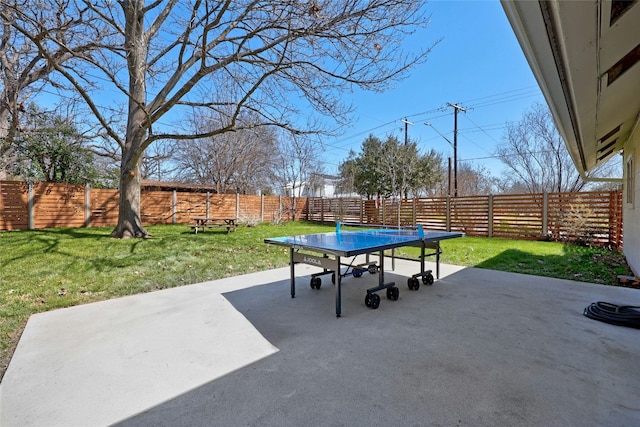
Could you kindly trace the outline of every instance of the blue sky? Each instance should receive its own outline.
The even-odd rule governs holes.
[[[436,130],[452,141],[454,123],[453,108],[447,107],[447,103],[458,104],[468,109],[458,114],[458,160],[484,167],[497,177],[504,169],[502,163],[492,157],[505,132],[505,123],[519,121],[526,110],[535,102],[544,103],[544,99],[500,4],[499,1],[441,1],[427,2],[426,9],[431,16],[431,24],[404,42],[409,50],[414,46],[428,46],[438,39],[443,39],[432,51],[427,62],[411,70],[407,78],[384,93],[355,92],[344,99],[355,107],[352,125],[336,138],[325,140],[325,150],[321,159],[326,173],[337,173],[338,165],[347,158],[350,148],[358,153],[363,141],[370,133],[382,138],[392,134],[404,140],[404,124],[400,121],[405,117],[416,125],[408,126],[408,137],[417,142],[420,150],[435,149],[445,157],[453,156],[453,148]],[[423,125],[426,120],[433,128]]]

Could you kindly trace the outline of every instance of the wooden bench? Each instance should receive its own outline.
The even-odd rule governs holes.
[[[195,221],[195,225],[190,225],[190,228],[197,234],[199,230],[204,232],[208,228],[226,227],[227,233],[236,230],[237,226],[237,218],[229,218],[207,217],[195,217],[191,218]]]

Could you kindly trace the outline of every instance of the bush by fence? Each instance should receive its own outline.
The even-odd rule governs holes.
[[[386,226],[414,226],[421,223],[427,229],[446,231],[460,231],[472,236],[497,237],[520,239],[549,239],[609,247],[619,250],[622,246],[622,194],[618,191],[554,193],[421,198],[398,201],[384,200],[363,200],[356,198],[327,199],[321,198],[308,199],[308,219],[320,222],[341,222]]]
[[[38,229],[55,227],[112,226],[117,224],[119,195],[118,190],[104,189],[95,189],[88,186],[52,183],[34,183],[18,181],[0,181],[0,230],[27,229]],[[216,194],[197,192],[157,191],[143,191],[141,195],[141,214],[143,224],[185,224],[193,222],[192,217],[197,216],[220,217],[236,217],[241,221],[254,224],[258,222],[276,222],[293,219],[294,199],[277,196],[265,196],[230,194]],[[306,199],[296,199],[295,218],[305,218],[306,210]]]

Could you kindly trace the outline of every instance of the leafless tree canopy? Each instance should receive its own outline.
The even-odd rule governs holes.
[[[21,117],[30,98],[44,89],[54,92],[65,88],[60,80],[56,80],[54,74],[55,64],[62,64],[73,59],[73,55],[83,55],[97,48],[95,41],[101,39],[94,33],[86,33],[91,23],[82,10],[74,10],[69,16],[69,9],[75,9],[67,2],[29,2],[10,0],[1,0],[0,5],[0,18],[2,25],[0,32],[0,178],[8,164],[14,160],[14,139],[21,126]],[[32,41],[38,40],[39,44]]]
[[[328,122],[302,118],[325,116],[338,125],[347,119],[350,107],[342,102],[342,93],[356,87],[379,91],[401,77],[413,65],[424,60],[431,46],[409,54],[403,49],[402,40],[406,34],[429,22],[420,12],[423,2],[411,0],[311,1],[286,0],[192,1],[162,0],[148,3],[142,0],[123,0],[115,3],[108,0],[64,2],[64,12],[59,9],[60,1],[42,0],[19,7],[23,24],[15,26],[83,99],[108,136],[121,147],[120,205],[119,220],[113,236],[146,236],[140,220],[139,194],[142,158],[149,145],[158,140],[189,140],[206,138],[242,128],[241,115],[250,111],[262,121],[299,134],[329,131]],[[35,5],[42,5],[45,10],[59,11],[61,20],[85,24],[83,34],[102,49],[79,52],[68,47],[67,40],[45,30]],[[217,128],[206,128],[197,133],[186,132],[176,122],[202,108],[224,118]],[[68,61],[55,61],[54,54],[61,50],[74,57]],[[124,113],[125,126],[118,122],[120,110]]]
[[[296,211],[297,199],[302,196],[305,189],[310,190],[312,185],[317,185],[317,176],[322,175],[323,170],[317,161],[320,153],[320,145],[309,139],[293,134],[288,134],[279,138],[279,146],[277,155],[273,170],[273,175],[280,192],[292,197],[288,201],[289,205],[283,208],[289,209],[293,219],[296,219]]]
[[[311,140],[294,135],[285,135],[279,139],[278,154],[273,169],[273,173],[277,186],[290,196],[297,197],[301,197],[306,186],[311,186],[311,176],[314,175],[322,174],[323,170],[317,161],[320,153],[320,145]]]
[[[180,181],[200,184],[214,185],[218,193],[254,193],[258,190],[262,190],[271,180],[277,152],[277,135],[273,127],[251,125],[252,115],[245,115],[239,119],[240,125],[238,131],[211,136],[176,144],[175,158],[178,166]],[[206,133],[208,129],[220,127],[219,118],[211,117],[196,117],[193,123],[194,133]],[[253,120],[258,119],[253,115]]]
[[[458,193],[460,196],[485,195],[494,193],[494,178],[492,178],[489,170],[482,166],[474,166],[468,163],[463,163],[458,164]]]
[[[577,171],[566,148],[561,136],[556,128],[551,114],[546,105],[536,103],[524,115],[520,122],[508,124],[503,144],[497,148],[499,157],[509,168],[511,172],[510,179],[511,186],[518,187],[524,187],[530,193],[580,191],[586,184]]]

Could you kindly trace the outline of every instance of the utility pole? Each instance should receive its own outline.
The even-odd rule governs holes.
[[[402,170],[402,187],[400,191],[400,200],[402,197],[403,191],[404,193],[405,200],[408,196],[406,187],[407,179],[406,177],[407,173],[407,169],[404,163],[406,159],[406,153],[403,153],[402,158],[403,165]],[[404,124],[404,128],[405,134],[404,143],[405,149],[408,144],[408,125],[415,125],[415,123],[411,122],[405,118],[401,120]],[[400,204],[398,210],[400,213]]]
[[[404,124],[405,136],[404,145],[406,146],[408,143],[408,125],[414,125],[414,123],[409,121],[406,118],[401,120]]]
[[[450,107],[454,108],[454,155],[454,197],[458,197],[457,186],[457,132],[457,119],[458,111],[466,112],[465,108],[455,104],[447,103]]]

